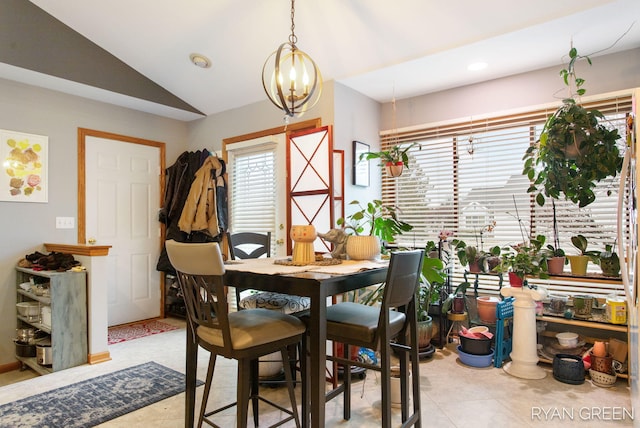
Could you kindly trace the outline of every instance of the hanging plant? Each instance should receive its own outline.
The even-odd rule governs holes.
[[[387,173],[392,177],[396,177],[401,175],[404,167],[405,168],[409,169],[409,158],[408,151],[419,143],[413,142],[406,146],[396,145],[385,151],[360,153],[359,161],[364,160],[379,159],[380,163],[379,166],[384,167]]]
[[[598,182],[609,177],[615,177],[621,170],[623,159],[616,143],[620,136],[617,129],[609,129],[603,123],[604,115],[596,109],[587,110],[577,102],[574,97],[583,95],[586,91],[583,87],[585,80],[575,75],[575,65],[578,60],[584,59],[591,65],[590,57],[578,55],[577,50],[573,47],[569,53],[570,60],[568,67],[560,72],[565,84],[569,89],[570,97],[563,100],[562,105],[549,117],[545,123],[538,142],[528,148],[523,158],[525,162],[523,172],[532,183],[527,192],[536,194],[537,205],[543,206],[547,197],[557,199],[562,194],[566,199],[576,203],[581,207],[587,206],[595,200],[594,188]]]

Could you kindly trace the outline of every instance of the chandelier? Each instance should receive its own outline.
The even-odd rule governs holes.
[[[295,0],[291,0],[291,33],[289,37],[289,41],[282,44],[266,59],[262,73],[262,83],[267,96],[274,105],[285,112],[285,118],[302,116],[306,110],[314,106],[319,100],[322,89],[322,77],[316,64],[309,55],[297,48],[297,38],[294,31],[295,27],[294,20],[295,7],[294,6]]]

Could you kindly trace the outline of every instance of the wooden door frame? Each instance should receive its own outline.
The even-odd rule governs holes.
[[[84,128],[78,128],[78,184],[77,205],[78,231],[77,242],[82,245],[87,244],[86,239],[86,137],[92,137],[115,140],[128,143],[144,145],[155,147],[160,150],[159,199],[161,206],[164,199],[164,192],[166,163],[165,158],[166,154],[166,143],[127,136]],[[161,223],[161,237],[160,244],[162,244],[162,238],[165,232],[165,225]]]
[[[286,138],[293,132],[317,128],[322,127],[322,121],[320,117],[298,122],[282,126],[276,127],[254,132],[237,136],[226,138],[222,140],[222,158],[226,164],[228,162],[228,153],[227,146],[232,144],[277,134],[285,134]],[[228,244],[225,237],[223,240],[223,253],[228,255]],[[287,211],[287,222],[289,222],[289,216]],[[289,168],[287,163],[287,174],[289,173],[288,168]],[[287,230],[287,238],[289,234]]]

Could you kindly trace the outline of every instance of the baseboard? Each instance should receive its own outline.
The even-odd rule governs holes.
[[[4,373],[16,370],[20,368],[21,366],[21,362],[17,361],[11,363],[0,365],[0,373]]]
[[[111,359],[109,351],[105,351],[105,352],[94,354],[89,354],[88,357],[88,363],[91,364],[95,364],[110,361]]]

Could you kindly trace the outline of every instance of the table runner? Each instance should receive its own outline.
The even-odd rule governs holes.
[[[317,265],[295,266],[279,264],[273,262],[278,258],[260,258],[256,259],[237,260],[232,263],[225,264],[225,269],[230,270],[272,275],[282,275],[306,272],[314,272],[337,275],[344,275],[358,272],[364,270],[387,267],[388,260],[375,261],[363,260],[365,261],[347,260],[340,264],[323,266]]]

